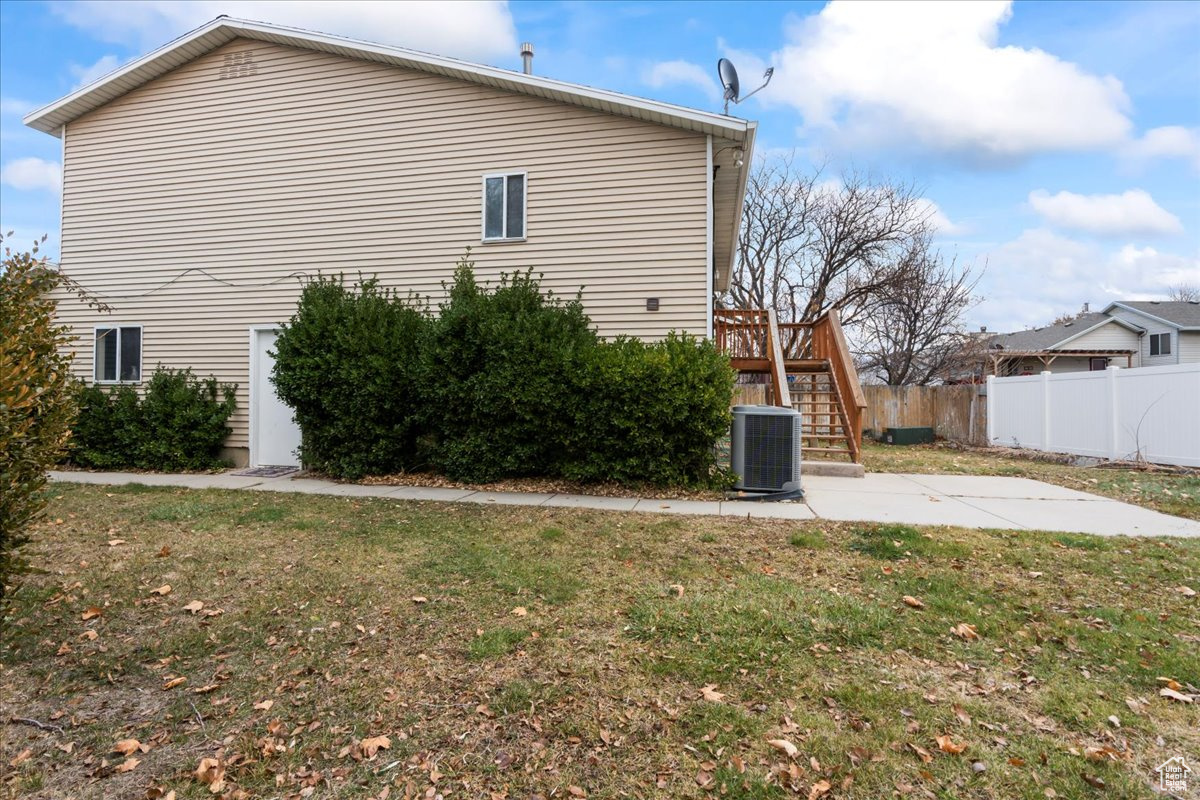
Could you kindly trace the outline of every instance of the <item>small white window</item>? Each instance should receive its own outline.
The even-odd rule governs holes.
[[[482,237],[484,241],[524,240],[525,236],[526,208],[526,172],[491,174],[483,176],[483,214]]]
[[[117,326],[96,327],[94,335],[94,379],[96,383],[136,383],[141,381],[142,358],[141,353],[142,327],[138,325],[115,325]]]
[[[1171,346],[1170,333],[1151,334],[1150,339],[1150,356],[1168,355],[1171,354]]]

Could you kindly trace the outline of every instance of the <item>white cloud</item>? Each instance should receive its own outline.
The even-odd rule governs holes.
[[[667,86],[680,85],[691,86],[698,89],[706,95],[710,101],[719,102],[723,95],[722,89],[712,76],[711,72],[694,63],[681,60],[674,60],[655,64],[645,70],[642,77],[644,83],[653,88],[662,88]]]
[[[1038,152],[1111,148],[1125,142],[1131,128],[1128,99],[1120,82],[1111,76],[1098,76],[1042,50],[998,44],[1000,29],[1012,16],[1010,2],[849,2],[833,0],[816,15],[790,21],[785,32],[789,43],[773,55],[777,76],[763,95],[766,103],[791,105],[802,113],[808,133],[822,130],[853,146],[890,144],[982,160],[1018,159]]]
[[[968,226],[951,221],[938,204],[928,199],[923,198],[918,201],[926,219],[933,228],[935,234],[939,236],[950,236],[961,235],[969,232]]]
[[[61,164],[34,157],[28,157],[8,161],[0,170],[0,182],[19,190],[45,190],[58,192],[61,182]]]
[[[76,82],[72,89],[74,91],[88,85],[118,68],[122,62],[116,55],[109,54],[103,56],[96,62],[88,66],[84,66],[76,64],[70,64],[68,68],[72,75],[76,78]]]
[[[1049,223],[1057,227],[1107,236],[1119,236],[1135,234],[1161,235],[1182,233],[1183,229],[1180,219],[1157,204],[1148,192],[1135,188],[1121,194],[1083,195],[1065,191],[1052,195],[1043,190],[1030,192],[1029,201],[1033,209]]]
[[[0,114],[6,115],[23,116],[36,107],[33,103],[15,98],[0,98]]]
[[[498,0],[473,0],[451,4],[405,0],[299,0],[284,3],[267,0],[103,0],[79,0],[51,3],[53,12],[69,23],[107,41],[146,50],[161,45],[221,14],[290,26],[469,59],[518,59],[515,25],[506,2]]]
[[[1061,313],[1078,311],[1086,301],[1093,310],[1099,310],[1112,301],[1122,299],[1164,299],[1173,285],[1200,285],[1200,253],[1185,255],[1126,244],[1117,248],[1107,248],[1092,242],[1083,242],[1041,228],[1024,231],[1018,238],[977,256],[988,265],[978,291],[987,299],[972,314],[973,322],[997,331],[1014,330],[1045,325]]]
[[[1180,126],[1165,126],[1147,130],[1143,136],[1130,142],[1121,153],[1128,160],[1141,163],[1157,159],[1182,159],[1191,164],[1194,169],[1200,172],[1200,129]]]

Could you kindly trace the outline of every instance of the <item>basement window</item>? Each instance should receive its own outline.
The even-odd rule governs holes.
[[[482,237],[483,241],[519,241],[525,239],[526,217],[526,172],[491,174],[483,176],[483,206]]]
[[[1149,343],[1151,356],[1171,355],[1171,345],[1170,332],[1165,333],[1151,334]]]
[[[94,334],[94,379],[96,383],[137,383],[141,380],[142,356],[141,352],[142,330],[141,325],[122,325],[118,326],[96,327]]]

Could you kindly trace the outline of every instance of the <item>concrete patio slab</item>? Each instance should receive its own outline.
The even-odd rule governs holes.
[[[801,483],[806,495],[813,493],[822,494],[828,492],[848,493],[918,494],[929,494],[929,489],[915,482],[908,475],[883,473],[870,473],[859,479],[849,479],[827,476],[802,476]]]
[[[1148,509],[1104,498],[1095,498],[1091,501],[1045,499],[964,498],[958,500],[983,511],[995,514],[1025,528],[1050,531],[1073,532],[1085,532],[1100,535],[1177,536],[1191,537],[1200,536],[1200,522],[1164,514]]]
[[[719,516],[722,503],[714,501],[674,500],[656,499],[639,499],[633,511],[649,513],[688,514]]]
[[[776,503],[768,502],[726,501],[721,503],[721,515],[729,517],[771,518],[775,519],[804,520],[816,519],[816,513],[804,502],[780,502]]]
[[[639,501],[637,498],[597,496],[566,494],[556,494],[548,499],[542,506],[547,507],[584,508],[601,510],[624,511],[632,511]]]
[[[462,498],[462,502],[505,505],[528,506],[540,506],[551,498],[554,494],[546,493],[487,492],[479,491]]]
[[[930,491],[957,497],[974,497],[1032,499],[1052,499],[1098,501],[1107,499],[1095,495],[1027,478],[999,476],[950,475],[924,475],[917,474],[907,476],[911,481]]]
[[[1019,528],[1024,526],[1016,524],[997,513],[974,507],[954,498],[946,496],[935,496],[932,492],[925,494],[852,493],[827,491],[809,493],[806,498],[809,506],[819,518],[848,521],[869,521],[929,525],[947,525],[977,528]]]

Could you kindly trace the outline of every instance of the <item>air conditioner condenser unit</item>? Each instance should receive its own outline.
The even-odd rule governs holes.
[[[802,429],[800,413],[792,409],[765,405],[739,405],[732,408],[733,418],[731,437],[731,468],[738,478],[737,489],[748,492],[776,493],[801,492],[801,443]]]

